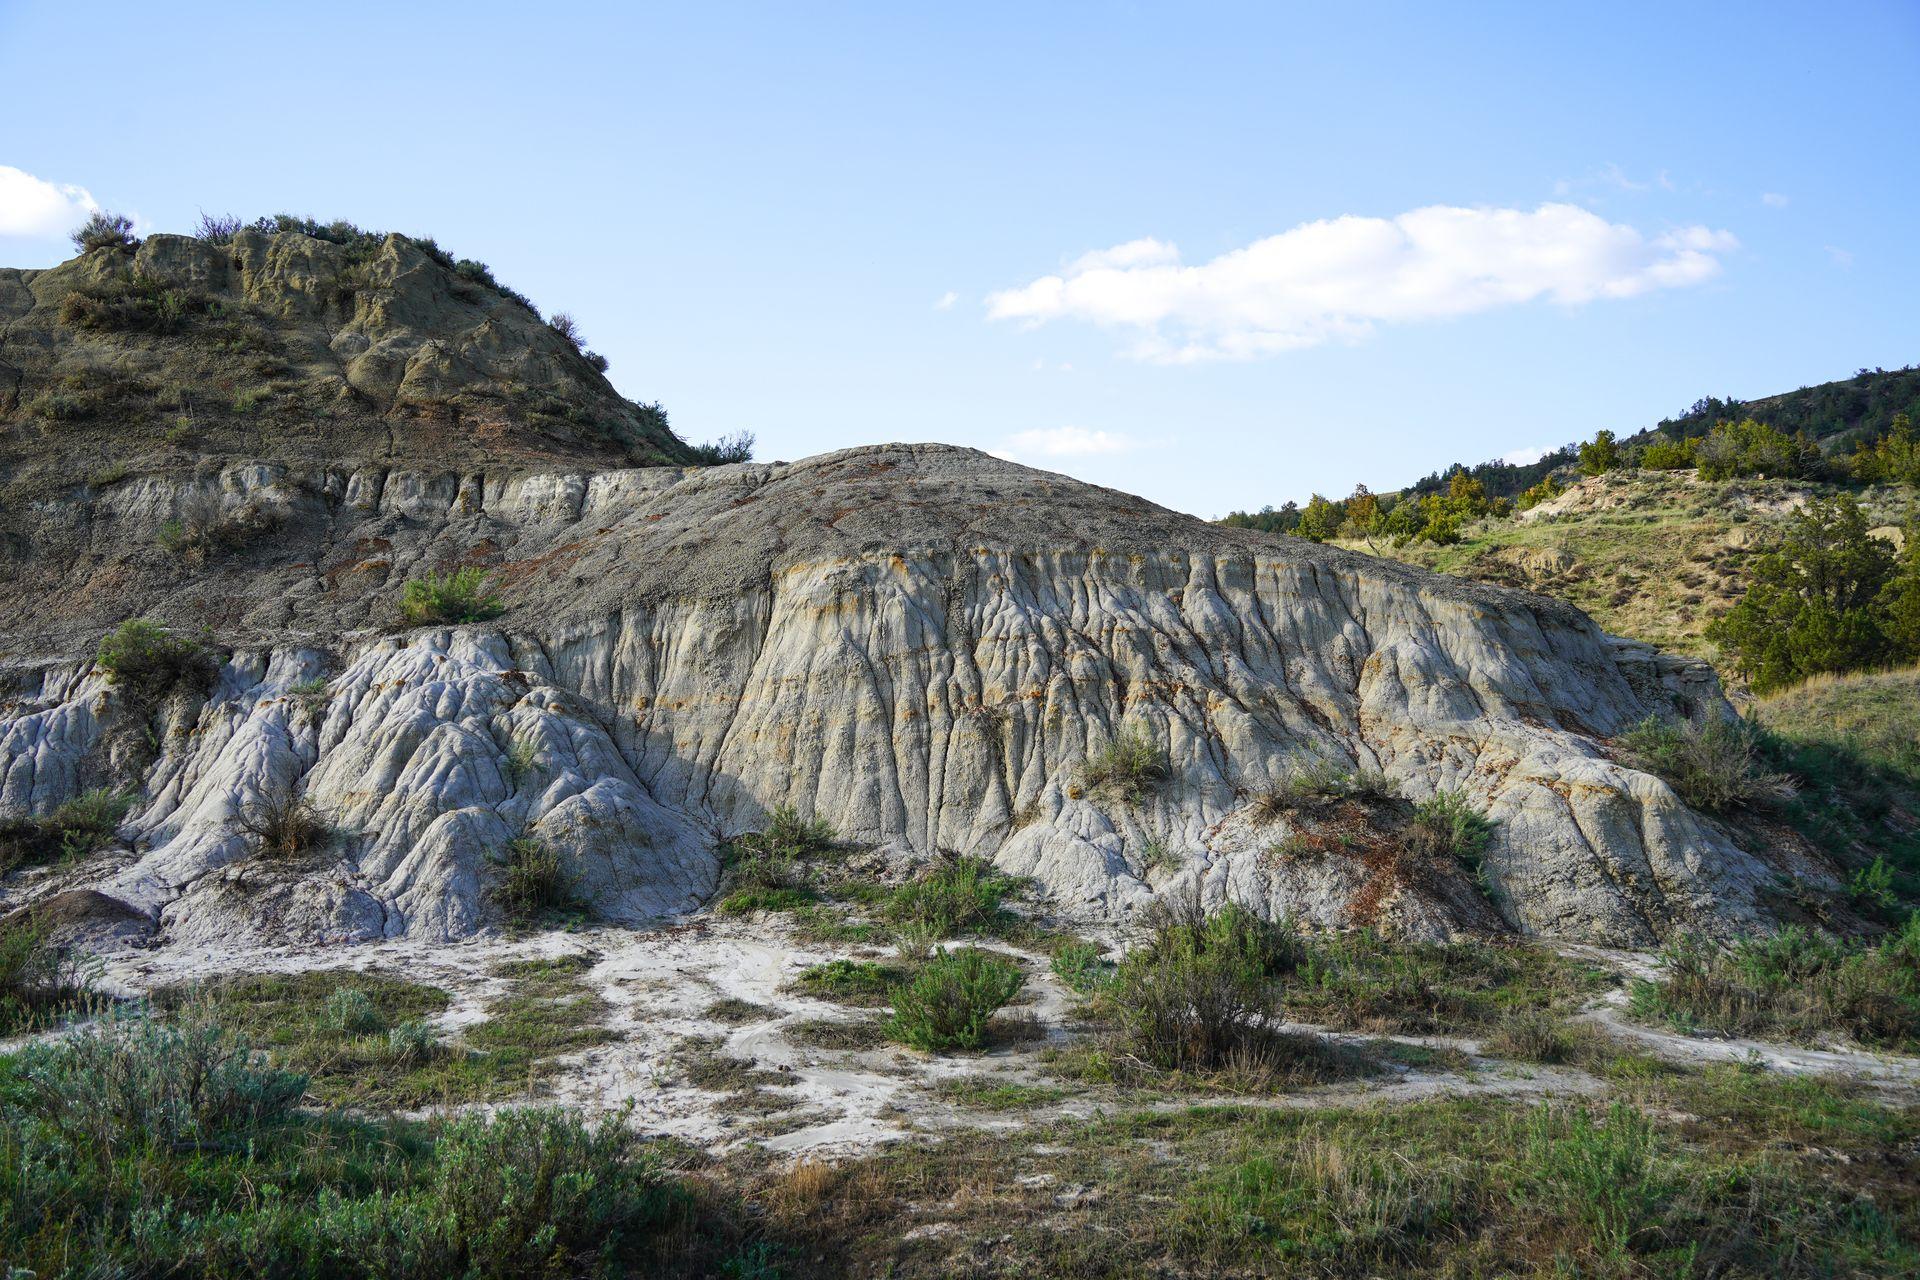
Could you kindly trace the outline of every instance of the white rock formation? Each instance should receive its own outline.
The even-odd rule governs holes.
[[[635,921],[697,908],[716,886],[715,841],[789,802],[855,840],[977,854],[1038,880],[1064,912],[1117,917],[1178,882],[1333,928],[1372,918],[1428,936],[1485,925],[1614,944],[1645,944],[1684,926],[1725,932],[1765,925],[1772,868],[1652,777],[1614,762],[1604,742],[1649,714],[1726,714],[1710,670],[1603,634],[1571,606],[1307,544],[1206,525],[1125,496],[945,446],[878,446],[786,464],[512,477],[360,473],[293,476],[255,465],[185,480],[129,482],[48,515],[48,543],[84,541],[115,568],[110,606],[81,626],[0,604],[0,757],[0,813],[43,812],[90,784],[138,784],[143,798],[123,831],[130,851],[60,876],[14,876],[13,897],[86,884],[147,913],[172,937],[455,937],[487,924],[489,862],[509,840],[530,834],[562,852],[601,913]],[[1251,801],[1312,758],[1386,774],[1410,801],[1458,788],[1497,823],[1484,866],[1492,907],[1463,875],[1418,874],[1338,849],[1308,860],[1275,856],[1289,821],[1258,821]],[[231,656],[204,702],[175,698],[139,724],[86,657],[108,622],[137,613],[211,624]],[[188,573],[155,562],[150,532],[198,491],[273,507],[281,528],[261,545]],[[506,612],[472,628],[383,632],[402,582],[425,566],[487,564],[502,583]],[[298,788],[344,833],[331,855],[300,875],[272,875],[250,859],[235,817],[263,795]],[[1079,778],[1087,754],[1126,729],[1164,746],[1172,779],[1136,806],[1084,791]],[[517,739],[536,744],[536,765],[521,776],[507,762]],[[289,692],[319,674],[329,678],[325,700]]]

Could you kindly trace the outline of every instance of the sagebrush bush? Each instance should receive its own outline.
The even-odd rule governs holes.
[[[1842,1034],[1870,1046],[1910,1051],[1920,1044],[1920,912],[1875,944],[1849,942],[1791,925],[1770,936],[1745,939],[1723,949],[1693,934],[1676,937],[1663,952],[1663,972],[1655,979],[1636,982],[1630,990],[1630,1009],[1639,1018],[1727,1035],[1779,1035],[1803,1041]]]
[[[1703,724],[1686,721],[1665,721],[1652,716],[1626,733],[1620,740],[1632,764],[1665,780],[1692,807],[1719,814],[1749,806],[1779,804],[1791,798],[1795,789],[1792,777],[1766,769],[1757,729],[1743,721],[1716,719]]]
[[[481,568],[469,566],[442,575],[434,574],[407,582],[402,593],[401,612],[404,620],[412,625],[477,623],[496,617],[502,610],[501,598],[492,590],[492,578]]]
[[[77,993],[72,968],[58,948],[49,941],[47,928],[28,912],[0,925],[0,1034],[12,1034],[27,1025],[38,1015],[55,1010]]]
[[[142,277],[78,286],[62,298],[57,315],[60,323],[72,328],[108,332],[134,332],[166,335],[178,332],[194,317],[207,314],[214,304],[208,297],[195,291],[179,289]]]
[[[333,992],[328,998],[323,1011],[323,1020],[328,1029],[338,1034],[358,1036],[373,1034],[387,1029],[385,1019],[367,993],[355,987],[342,987]]]
[[[96,210],[77,228],[70,234],[70,238],[77,248],[84,253],[100,249],[113,249],[136,246],[140,241],[133,233],[134,225],[132,218],[105,210]]]
[[[196,641],[177,635],[164,626],[142,619],[125,621],[103,639],[96,653],[96,662],[108,675],[113,684],[135,701],[153,701],[182,685],[205,691],[210,685],[216,670],[214,661]]]
[[[1103,950],[1095,944],[1076,938],[1060,939],[1051,950],[1051,969],[1069,989],[1081,995],[1093,994],[1109,982],[1115,966],[1105,960]]]
[[[833,850],[838,836],[825,820],[803,818],[795,807],[781,804],[770,812],[765,828],[726,840],[721,850],[729,891],[798,890],[804,877],[801,861]]]
[[[541,840],[529,837],[510,840],[495,861],[496,876],[487,893],[489,898],[511,922],[532,923],[547,915],[579,910],[581,906],[573,882],[558,852]]]
[[[107,1164],[127,1150],[215,1142],[285,1120],[306,1089],[307,1077],[274,1069],[262,1062],[247,1043],[214,1026],[163,1024],[143,1017],[109,1018],[56,1042],[37,1042],[21,1052],[18,1074],[33,1093],[41,1116],[89,1157]]]
[[[1206,916],[1196,892],[1157,900],[1146,917],[1150,936],[1121,961],[1108,995],[1136,1055],[1162,1069],[1210,1069],[1222,1066],[1234,1052],[1256,1048],[1278,1021],[1281,980],[1299,964],[1299,939],[1290,926],[1270,923],[1234,903]]]
[[[1088,756],[1082,768],[1081,783],[1087,791],[1104,793],[1129,804],[1137,804],[1170,779],[1171,771],[1166,752],[1143,729],[1135,728],[1117,734]]]
[[[248,838],[254,857],[279,860],[293,859],[325,848],[336,834],[313,805],[291,785],[272,790],[245,804],[236,817],[236,823]]]
[[[1018,963],[978,948],[954,952],[938,951],[916,970],[912,978],[890,991],[894,1012],[885,1025],[890,1039],[929,1052],[978,1048],[984,1043],[990,1018],[1019,992],[1024,980]]]
[[[0,822],[0,868],[81,859],[110,844],[136,797],[109,789],[91,789],[62,803],[41,819],[17,819]]]
[[[250,500],[228,507],[219,494],[197,491],[182,502],[178,515],[164,522],[156,536],[156,543],[163,551],[194,564],[200,563],[213,554],[240,550],[275,530],[284,520],[284,512]]]
[[[388,1032],[388,1050],[396,1061],[409,1066],[420,1066],[440,1056],[444,1049],[439,1037],[428,1023],[418,1020],[407,1020],[392,1027]]]

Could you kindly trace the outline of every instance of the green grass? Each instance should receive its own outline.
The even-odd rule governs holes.
[[[409,581],[404,585],[400,606],[401,617],[408,625],[451,624],[468,624],[486,621],[499,615],[505,608],[487,571],[470,566]]]
[[[838,959],[808,967],[795,977],[793,987],[803,994],[855,1007],[883,1007],[888,1004],[891,989],[909,976],[909,970],[901,965],[845,959]]]
[[[1024,890],[1025,880],[999,872],[983,859],[964,856],[941,861],[917,878],[895,889],[882,907],[882,916],[895,926],[919,932],[936,940],[971,934],[1005,936],[1020,932],[1026,922],[1005,907],[1006,902]]]
[[[1189,1107],[1036,1124],[897,1147],[830,1168],[802,1166],[775,1174],[755,1193],[788,1257],[834,1260],[790,1275],[953,1275],[955,1258],[991,1256],[991,1274],[1102,1277],[1169,1275],[1233,1277],[1642,1277],[1682,1275],[1768,1277],[1907,1276],[1920,1261],[1920,1112],[1888,1108],[1829,1084],[1719,1070],[1656,1080],[1609,1101],[1538,1104],[1489,1098],[1324,1109]],[[953,1086],[957,1103],[999,1088],[984,1081]],[[908,1231],[928,1221],[942,1224],[938,1233]]]
[[[613,1038],[602,1025],[605,1005],[579,982],[589,961],[570,957],[502,965],[494,974],[510,981],[507,991],[487,1003],[485,1020],[464,1029],[461,1045],[443,1042],[423,1053],[415,1031],[394,1032],[444,1012],[450,1000],[443,990],[384,974],[329,971],[241,976],[203,985],[168,988],[157,994],[156,1004],[173,1020],[225,1026],[271,1056],[276,1064],[309,1076],[311,1092],[329,1104],[397,1108],[507,1099],[533,1092],[555,1069],[551,1059]],[[338,1014],[342,991],[360,992],[373,1018],[344,1027]]]
[[[1069,1095],[1061,1086],[970,1076],[940,1081],[935,1088],[936,1094],[944,1100],[971,1109],[999,1112],[1029,1110],[1050,1105]]]
[[[1289,1018],[1332,1027],[1397,1034],[1469,1034],[1494,1029],[1519,1011],[1566,1012],[1612,981],[1602,970],[1537,947],[1464,941],[1451,944],[1402,943],[1363,929],[1352,934],[1304,939],[1302,960],[1284,985],[1283,1003]]]

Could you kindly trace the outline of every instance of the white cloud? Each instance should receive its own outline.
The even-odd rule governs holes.
[[[1166,363],[1258,358],[1339,338],[1360,339],[1380,324],[1449,318],[1545,298],[1568,306],[1700,283],[1720,271],[1719,255],[1738,247],[1732,234],[1695,225],[1651,236],[1573,205],[1553,202],[1532,210],[1430,206],[1387,219],[1351,215],[1309,223],[1188,267],[1171,244],[1146,238],[1082,257],[1060,273],[988,296],[988,316],[1034,324],[1070,317],[1137,334],[1131,356]]]
[[[1136,447],[1136,441],[1123,434],[1073,425],[1024,431],[1011,436],[993,455],[1011,460],[1034,458],[1053,459],[1083,457],[1124,452]]]
[[[10,166],[0,165],[0,235],[28,237],[58,237],[71,231],[100,206],[86,189],[75,185],[53,183]]]
[[[1787,195],[1775,192],[1764,192],[1760,197],[1760,202],[1767,207],[1776,208],[1783,208],[1789,205],[1791,199]]]
[[[953,291],[947,291],[941,295],[934,305],[935,309],[943,311],[950,310],[958,300],[958,294]]]
[[[1537,446],[1517,449],[1501,456],[1499,461],[1516,466],[1527,466],[1537,462],[1552,451],[1550,447]]]
[[[1825,245],[1824,250],[1835,265],[1843,269],[1850,269],[1854,261],[1854,256],[1851,251],[1834,245]]]

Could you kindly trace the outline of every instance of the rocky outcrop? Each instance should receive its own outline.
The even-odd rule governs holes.
[[[1765,925],[1772,868],[1652,777],[1615,761],[1606,740],[1650,714],[1725,715],[1711,671],[1605,635],[1573,607],[1329,548],[1201,523],[1130,497],[947,446],[880,446],[786,464],[525,475],[231,468],[187,480],[130,480],[47,510],[39,540],[84,549],[67,580],[85,603],[60,612],[28,600],[0,601],[0,635],[15,691],[0,707],[0,813],[43,812],[86,785],[139,785],[122,853],[76,871],[11,882],[14,897],[88,886],[146,912],[174,937],[261,932],[280,937],[455,936],[487,924],[490,859],[525,834],[561,851],[601,913],[624,920],[695,908],[715,887],[717,841],[784,803],[907,858],[971,852],[1037,880],[1062,912],[1115,919],[1177,884],[1334,928],[1367,921],[1426,935],[1490,927],[1621,944],[1645,944],[1683,927],[1726,932]],[[1457,868],[1413,864],[1392,848],[1393,806],[1321,817],[1276,811],[1261,799],[1309,762],[1383,774],[1409,802],[1457,789],[1496,823],[1478,884]],[[200,626],[230,655],[212,692],[131,710],[85,657],[108,623],[139,614]],[[471,627],[394,631],[394,602],[407,578],[458,562],[486,567],[501,588],[501,616]],[[313,800],[341,837],[314,865],[285,872],[252,859],[236,821],[249,802],[290,788]],[[278,513],[260,541],[181,568],[153,547],[153,530],[207,491]],[[1133,803],[1085,783],[1084,761],[1117,734],[1140,734],[1165,753],[1169,777]]]

